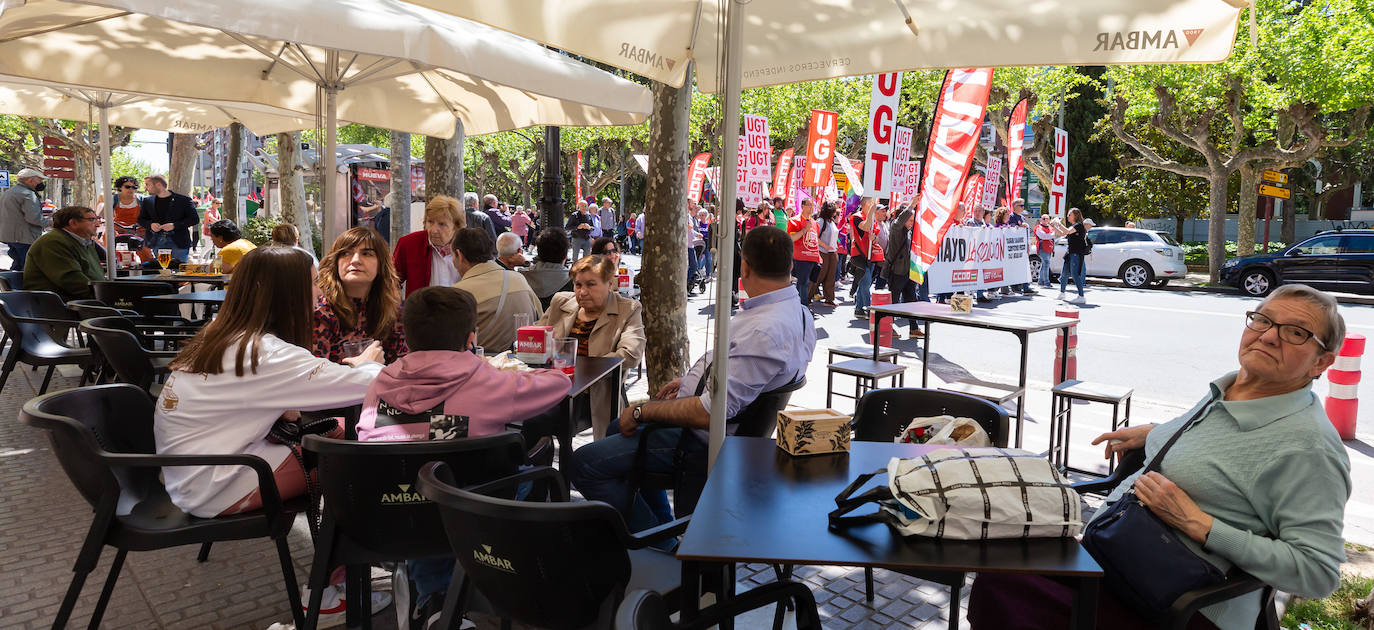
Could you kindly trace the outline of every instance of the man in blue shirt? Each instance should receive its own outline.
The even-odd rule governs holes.
[[[787,385],[804,376],[817,341],[812,316],[800,303],[798,292],[791,286],[792,240],[783,230],[763,226],[750,231],[743,240],[740,277],[748,297],[731,321],[726,417],[732,419],[760,395]],[[633,506],[626,505],[629,475],[639,440],[639,425],[652,422],[676,427],[651,433],[646,466],[650,472],[669,472],[673,466],[673,452],[682,437],[688,453],[705,453],[709,433],[711,396],[707,383],[713,356],[709,350],[680,378],[665,385],[654,400],[624,410],[610,429],[611,435],[578,449],[570,469],[570,480],[588,500],[601,500],[619,509],[633,532],[655,526],[659,520],[641,498],[636,498]],[[704,457],[687,457],[687,465],[704,466]]]
[[[1023,229],[1029,229],[1028,224],[1023,215],[1024,209],[1024,203],[1019,199],[1011,201],[1011,212],[1008,218],[1008,225],[1014,227],[1019,227]],[[1029,283],[1024,283],[1014,288],[1015,290],[1023,294],[1033,294],[1037,292],[1030,287]],[[1028,236],[1027,242],[1030,243],[1034,241],[1034,234]]]

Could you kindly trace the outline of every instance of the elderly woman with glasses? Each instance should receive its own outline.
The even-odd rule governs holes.
[[[1351,491],[1350,463],[1342,443],[1310,385],[1335,361],[1346,327],[1333,297],[1303,285],[1282,286],[1245,317],[1238,353],[1239,369],[1210,382],[1206,395],[1192,410],[1171,422],[1127,428],[1097,436],[1093,444],[1107,442],[1107,455],[1144,448],[1147,462],[1182,428],[1183,432],[1167,452],[1157,470],[1127,477],[1107,498],[1109,504],[1132,492],[1154,515],[1177,532],[1179,541],[1224,572],[1237,568],[1278,589],[1306,598],[1322,598],[1337,590],[1343,558],[1343,512]],[[1047,578],[979,575],[972,588],[968,618],[974,628],[1060,628],[1068,625],[1071,588]],[[1204,608],[1190,621],[1188,628],[1253,629],[1261,607],[1260,591],[1254,591]],[[1097,617],[1098,628],[1145,628],[1154,626],[1123,605],[1109,589],[1104,589]],[[1152,540],[1141,540],[1140,545],[1161,544]]]

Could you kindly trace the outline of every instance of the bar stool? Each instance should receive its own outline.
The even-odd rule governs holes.
[[[849,398],[856,401],[869,391],[877,388],[879,379],[890,378],[892,387],[904,387],[904,373],[907,367],[894,362],[874,361],[870,358],[856,358],[827,365],[827,377],[826,408],[833,408],[832,401],[834,396]],[[853,396],[835,392],[833,387],[835,374],[851,376],[855,378],[855,392]],[[871,358],[871,346],[868,351]]]
[[[1052,414],[1051,418],[1049,456],[1050,462],[1062,472],[1072,472],[1095,477],[1104,477],[1099,473],[1071,467],[1069,463],[1069,444],[1073,402],[1078,400],[1104,403],[1112,405],[1112,431],[1129,426],[1133,388],[1084,382],[1077,380],[1066,380],[1052,388]],[[1115,459],[1108,461],[1109,474],[1115,469]],[[1124,417],[1120,415],[1120,408],[1124,404]]]
[[[873,347],[865,344],[851,344],[837,347],[828,347],[828,363],[836,363],[836,356],[851,358],[873,358]],[[880,361],[888,361],[895,364],[900,351],[890,347],[879,347],[878,357]]]

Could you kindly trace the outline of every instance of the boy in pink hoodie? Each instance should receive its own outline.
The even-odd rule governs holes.
[[[498,370],[470,351],[475,339],[476,303],[471,294],[458,288],[433,286],[414,292],[405,300],[402,317],[410,354],[384,368],[368,389],[357,428],[360,441],[406,441],[485,436],[503,431],[507,423],[539,416],[567,397],[571,379],[560,371],[544,369],[522,372]]]
[[[542,369],[525,372],[500,371],[468,350],[475,344],[476,301],[468,291],[433,285],[414,292],[404,302],[402,317],[409,354],[383,369],[367,390],[357,430],[360,441],[408,441],[478,437],[503,432],[507,423],[539,416],[562,401],[569,392],[571,381],[562,371]],[[403,580],[410,597],[396,601],[397,607],[408,607],[411,628],[427,628],[438,619],[454,566],[452,559],[434,558],[409,561],[392,578]]]

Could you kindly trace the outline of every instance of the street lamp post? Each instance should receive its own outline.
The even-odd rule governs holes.
[[[545,163],[540,202],[540,209],[541,223],[546,227],[562,226],[563,222],[563,214],[562,185],[560,161],[560,128],[555,126],[546,126],[545,131],[544,156]]]

